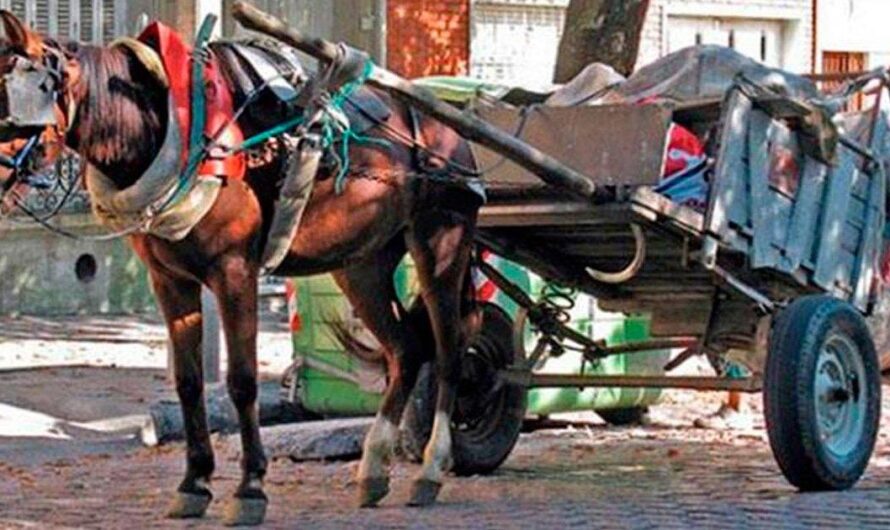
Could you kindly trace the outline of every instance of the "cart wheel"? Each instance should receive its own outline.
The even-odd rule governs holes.
[[[847,489],[855,484],[866,468],[875,444],[880,416],[880,391],[879,368],[874,346],[864,319],[854,308],[845,302],[828,296],[807,296],[796,300],[780,314],[772,331],[765,375],[764,402],[766,424],[772,449],[778,464],[788,481],[803,491]]]
[[[453,470],[458,475],[484,474],[495,470],[509,455],[518,439],[526,409],[527,395],[525,388],[514,385],[500,385],[496,373],[514,362],[515,354],[512,342],[512,324],[506,313],[496,305],[486,303],[483,307],[483,323],[481,331],[468,348],[462,360],[462,379],[452,420],[452,453],[454,461]],[[420,460],[431,430],[436,391],[436,385],[432,364],[428,363],[422,368],[403,417],[401,442],[403,453],[411,460]]]
[[[645,417],[648,412],[648,407],[631,407],[629,408],[610,409],[598,410],[596,412],[607,424],[615,426],[642,425],[645,421]]]

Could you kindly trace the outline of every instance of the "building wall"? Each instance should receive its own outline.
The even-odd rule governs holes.
[[[0,314],[88,314],[144,312],[152,309],[154,305],[144,268],[123,240],[106,242],[76,241],[60,237],[32,224],[16,224],[5,221],[0,227]],[[54,221],[71,230],[86,234],[99,232],[88,214],[62,216]]]
[[[866,67],[871,68],[890,64],[890,40],[887,35],[886,24],[890,19],[890,3],[886,0],[818,0],[817,57],[818,62],[817,71],[822,71],[821,66],[822,52],[861,52],[866,54]]]
[[[736,21],[744,19],[782,22],[784,47],[781,68],[802,73],[812,71],[812,55],[813,29],[812,18],[813,0],[653,0],[645,24],[638,67],[647,64],[668,53],[668,40],[672,17],[697,18],[715,21],[723,20]]]
[[[470,13],[470,0],[387,0],[387,67],[399,74],[409,78],[432,75],[464,75],[468,72]]]
[[[679,31],[697,26],[705,33],[704,42],[728,45],[730,30],[736,35],[736,48],[759,59],[761,32],[766,34],[763,57],[767,63],[796,72],[812,72],[813,40],[813,0],[651,0],[651,6],[644,25],[638,67],[643,66],[665,55],[683,41],[676,36]],[[472,75],[490,81],[534,87],[545,85],[551,76],[561,30],[554,31],[554,24],[570,0],[467,0],[470,6],[470,33],[469,62]],[[401,34],[390,37],[390,42],[405,42],[401,35],[421,29],[410,25],[401,27]],[[423,1],[393,0],[393,4],[408,3],[419,7]],[[397,26],[401,22],[390,17],[390,26]],[[870,0],[889,4],[887,0]]]

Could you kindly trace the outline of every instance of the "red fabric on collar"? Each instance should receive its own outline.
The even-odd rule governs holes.
[[[143,31],[138,40],[149,46],[159,54],[169,80],[172,99],[174,103],[183,146],[183,168],[189,155],[189,144],[191,117],[191,76],[192,50],[174,30],[160,22],[154,22]],[[205,70],[205,84],[207,113],[205,131],[206,137],[212,137],[227,123],[229,124],[217,140],[220,145],[238,147],[244,140],[243,132],[234,120],[234,105],[231,91],[221,73],[217,58],[211,55],[211,59]],[[240,179],[244,177],[246,170],[246,162],[243,153],[221,157],[215,157],[212,152],[199,166],[198,175],[209,175]]]

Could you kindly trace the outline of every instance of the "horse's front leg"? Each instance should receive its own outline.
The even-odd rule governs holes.
[[[209,282],[211,288],[217,296],[219,309],[228,349],[227,379],[228,390],[238,415],[242,442],[242,478],[233,498],[226,507],[224,522],[228,525],[257,525],[263,522],[268,501],[263,489],[263,479],[266,473],[267,463],[259,432],[257,349],[257,297],[258,267],[241,254],[219,259],[219,266],[211,275]]]
[[[200,298],[200,286],[197,282],[168,275],[157,266],[150,266],[151,278],[154,292],[167,324],[172,345],[176,389],[182,407],[187,447],[187,461],[185,477],[181,483],[167,513],[170,518],[191,518],[203,516],[212,498],[209,486],[214,467],[214,458],[208,430],[203,392],[203,379],[201,353],[202,321]]]

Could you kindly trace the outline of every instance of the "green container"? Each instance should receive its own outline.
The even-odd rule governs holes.
[[[296,298],[289,306],[300,315],[301,329],[293,335],[295,359],[299,361],[297,397],[304,408],[320,414],[344,416],[374,414],[378,407],[385,382],[383,371],[345,354],[333,337],[328,324],[334,318],[339,318],[354,332],[367,333],[330,276],[325,275],[293,280]],[[639,407],[653,404],[660,396],[660,389],[561,389],[541,388],[529,390],[528,414],[545,415],[561,412]],[[628,316],[600,311],[590,296],[576,295],[571,324],[576,329],[596,339],[605,339],[610,346],[648,338],[648,319],[643,316]],[[585,362],[584,373],[601,375],[646,374],[660,374],[671,352],[664,350],[657,352],[609,357],[594,365]],[[496,258],[492,262],[505,276],[528,292],[537,294],[544,282],[525,269],[507,260]],[[567,352],[558,358],[550,358],[538,371],[542,373],[578,374],[582,365],[580,352]],[[406,303],[417,289],[413,265],[406,261],[398,268],[394,278],[398,295]],[[499,291],[492,300],[514,317],[517,310],[515,302]],[[368,333],[368,342],[374,341]]]

